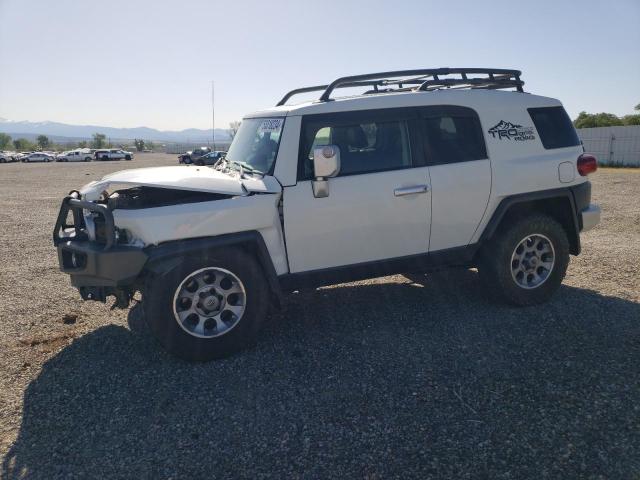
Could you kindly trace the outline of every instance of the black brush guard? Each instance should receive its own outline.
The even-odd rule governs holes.
[[[64,198],[56,222],[53,233],[53,242],[56,247],[61,243],[69,241],[86,241],[89,239],[84,219],[83,210],[87,210],[96,213],[102,217],[104,224],[104,241],[103,250],[109,250],[116,242],[116,235],[113,214],[106,206],[92,202],[81,200],[79,192],[73,190],[69,195]],[[66,224],[69,212],[71,212],[73,217],[73,224]],[[65,234],[70,228],[74,228],[74,233],[70,236]]]
[[[135,246],[117,244],[113,213],[106,206],[92,202],[81,200],[79,192],[73,190],[62,202],[53,233],[53,242],[58,252],[60,270],[70,275],[71,284],[78,289],[83,299],[103,301],[110,295],[116,296],[116,306],[125,308],[128,304],[148,257],[143,248]],[[96,214],[95,222],[100,228],[100,241],[90,240],[83,212],[85,210]],[[67,224],[70,211],[73,218],[73,224]]]

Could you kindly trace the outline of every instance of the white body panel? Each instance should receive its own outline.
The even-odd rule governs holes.
[[[489,200],[491,188],[491,166],[489,160],[478,160],[466,162],[438,165],[430,167],[430,171],[432,187],[432,223],[431,230],[430,251],[440,250],[468,245],[479,223],[483,216]]]
[[[176,205],[136,210],[114,210],[114,220],[116,225],[129,231],[135,242],[140,242],[145,245],[155,245],[167,241],[203,237],[211,237],[231,233],[255,230],[262,235],[274,265],[277,274],[286,273],[288,269],[281,226],[277,208],[281,194],[262,195],[240,196],[224,200]]]
[[[429,250],[430,192],[396,197],[394,189],[419,185],[430,185],[427,167],[416,168],[333,178],[329,179],[329,197],[315,198],[312,191],[311,181],[303,181],[294,186],[285,188],[283,195],[286,238],[290,269],[292,273],[425,253]]]
[[[237,174],[226,174],[208,167],[186,166],[168,166],[126,170],[107,175],[100,180],[87,184],[80,191],[87,200],[97,200],[103,190],[113,191],[113,186],[146,186],[162,188],[171,188],[183,190],[202,191],[232,195],[245,195],[249,192],[264,193],[276,193],[281,191],[279,183],[272,177],[256,178],[250,177],[242,178]]]

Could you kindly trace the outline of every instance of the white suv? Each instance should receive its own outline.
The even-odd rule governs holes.
[[[211,167],[181,166],[132,170],[116,173],[88,185],[64,199],[54,233],[61,270],[68,273],[83,298],[103,301],[112,294],[118,307],[127,307],[135,291],[141,291],[146,319],[163,346],[178,356],[193,360],[219,359],[242,348],[255,337],[271,303],[277,305],[282,295],[298,289],[391,274],[420,272],[451,265],[477,268],[487,292],[517,306],[543,303],[558,289],[565,275],[570,255],[580,254],[580,233],[598,224],[600,209],[590,203],[591,187],[585,175],[597,169],[595,157],[585,154],[569,118],[559,100],[523,93],[520,71],[491,69],[426,69],[344,77],[328,85],[298,89],[288,93],[275,108],[246,115],[226,157]],[[322,90],[318,101],[286,105],[292,95]],[[367,90],[360,95],[334,99],[332,92],[342,87],[360,87]],[[69,211],[73,211],[73,225],[66,225]]]

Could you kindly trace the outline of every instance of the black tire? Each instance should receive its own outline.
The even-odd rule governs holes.
[[[90,162],[91,161],[91,157],[85,157],[84,161],[86,162]]]
[[[125,158],[125,160],[130,161],[132,159],[130,155],[126,155]]]
[[[494,299],[518,306],[529,306],[547,302],[559,288],[565,276],[569,261],[569,242],[564,228],[554,218],[541,214],[534,214],[501,227],[496,234],[482,250],[478,267],[480,279],[488,295]],[[512,276],[512,255],[522,240],[531,235],[542,235],[550,242],[554,252],[554,260],[553,265],[545,280],[537,286],[529,289],[520,286]]]
[[[227,357],[253,344],[263,319],[267,313],[269,300],[268,287],[261,268],[254,257],[237,248],[225,248],[211,253],[205,257],[184,257],[178,266],[167,273],[160,275],[148,275],[143,292],[143,309],[146,321],[157,339],[166,350],[176,356],[189,361],[208,361]],[[178,323],[174,316],[173,308],[174,296],[182,281],[194,272],[207,267],[218,267],[233,273],[244,285],[246,293],[245,309],[239,321],[232,329],[218,337],[200,338],[187,333]]]

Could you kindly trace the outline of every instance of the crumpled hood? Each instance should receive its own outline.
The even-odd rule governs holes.
[[[87,200],[97,200],[103,191],[113,192],[112,186],[122,187],[145,186],[152,187],[217,193],[238,196],[242,196],[252,193],[277,193],[281,191],[281,186],[274,177],[268,176],[262,178],[254,177],[241,178],[238,173],[224,173],[205,166],[170,166],[168,167],[156,167],[124,170],[107,175],[100,180],[92,182],[84,186],[80,192]]]

